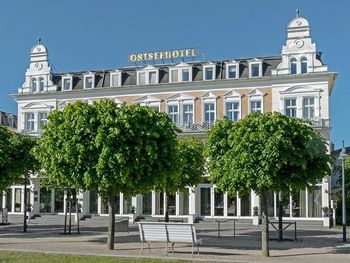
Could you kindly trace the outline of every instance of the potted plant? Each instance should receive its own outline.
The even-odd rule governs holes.
[[[259,210],[258,206],[254,206],[256,207],[253,207],[253,225],[257,225],[258,227],[259,223]]]

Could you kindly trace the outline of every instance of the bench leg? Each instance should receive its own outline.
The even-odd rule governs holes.
[[[199,243],[197,243],[197,253],[199,256]]]
[[[140,254],[143,255],[144,242],[142,242]]]
[[[172,254],[174,254],[174,247],[175,243],[172,243]]]
[[[151,253],[150,246],[150,242],[148,242],[148,246],[149,254]]]
[[[168,250],[168,242],[166,244],[165,253],[167,256]]]

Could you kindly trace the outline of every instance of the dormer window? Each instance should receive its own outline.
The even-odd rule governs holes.
[[[189,64],[182,62],[180,63],[174,67],[169,69],[170,75],[169,81],[170,83],[183,82],[187,82],[192,80],[192,68]]]
[[[215,65],[206,65],[208,66],[203,66],[204,76],[204,80],[206,81],[210,80],[214,80],[215,78]]]
[[[302,59],[301,57],[301,74],[306,74],[307,72],[307,58],[303,57]]]
[[[112,72],[114,73],[110,73],[110,86],[113,87],[117,87],[121,86],[121,72]]]
[[[157,84],[159,81],[159,70],[156,68],[150,65],[139,71],[137,71],[137,85],[153,84]]]
[[[31,88],[32,92],[37,92],[37,82],[36,78],[33,78],[31,81]]]
[[[94,75],[88,75],[84,76],[84,89],[91,89],[95,87],[94,80],[95,79]]]
[[[249,65],[249,76],[252,77],[261,77],[262,75],[262,61],[258,59],[253,59],[255,60],[248,61]]]
[[[226,62],[226,79],[235,79],[239,77],[239,62],[233,61],[229,62]]]
[[[67,91],[72,90],[72,77],[70,76],[68,77],[63,77],[62,80],[62,89],[63,91]]]
[[[44,80],[41,76],[39,79],[39,92],[43,92],[44,90]]]
[[[292,58],[290,62],[291,74],[297,74],[297,60],[296,58]]]
[[[259,64],[252,64],[251,67],[251,77],[259,77],[260,75],[260,69]]]

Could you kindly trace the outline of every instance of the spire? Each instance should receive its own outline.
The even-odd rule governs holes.
[[[40,36],[38,39],[38,45],[41,45],[41,42],[42,40]]]
[[[296,10],[296,18],[298,18],[300,14],[300,12],[298,8]]]

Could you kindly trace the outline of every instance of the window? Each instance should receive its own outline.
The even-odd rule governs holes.
[[[232,66],[228,66],[228,77],[229,79],[233,79],[237,78],[237,66],[235,65],[230,65]]]
[[[14,123],[13,116],[12,115],[8,115],[7,120],[9,128],[10,127],[14,127]]]
[[[121,73],[111,73],[110,78],[110,86],[112,87],[116,87],[121,86]]]
[[[35,130],[34,124],[35,126],[34,119],[34,113],[32,112],[26,112],[25,115],[25,131],[32,132]]]
[[[47,112],[39,112],[38,117],[39,129],[40,131],[41,127],[45,125],[46,127],[47,123]]]
[[[294,98],[290,98],[292,99],[286,99],[285,102],[285,114],[288,116],[293,117],[297,117],[297,110],[296,99]]]
[[[252,64],[251,67],[251,77],[259,77],[260,75],[260,65],[258,64]]]
[[[182,82],[186,82],[191,81],[192,77],[192,68],[189,64],[182,62],[177,65],[169,69],[169,82],[171,83]]]
[[[143,85],[146,84],[146,80],[145,79],[146,73],[144,72],[140,72],[138,75],[138,83],[139,85]]]
[[[157,72],[155,71],[150,71],[149,74],[149,84],[155,84],[156,82]]]
[[[301,73],[303,74],[307,73],[307,60],[304,56],[301,60]]]
[[[213,80],[214,78],[214,67],[205,67],[204,70],[204,75],[205,79],[203,80]]]
[[[189,75],[190,77],[190,74],[189,69],[183,69],[182,72],[182,81],[185,82],[190,80]]]
[[[169,105],[168,108],[168,114],[170,118],[173,122],[173,123],[177,124],[178,122],[178,105]]]
[[[241,103],[237,102],[226,102],[226,117],[227,117],[232,121],[238,121],[239,119],[240,112],[239,105]]]
[[[31,81],[31,88],[32,92],[37,92],[37,81],[34,77]]]
[[[290,64],[291,62],[290,68],[291,66],[291,74],[297,74],[297,60],[294,58],[292,58]]]
[[[174,70],[171,70],[171,82],[178,82],[179,81],[178,78],[178,71],[180,70],[176,69],[172,69]]]
[[[71,90],[72,88],[72,84],[71,77],[66,77],[68,78],[63,78],[63,90],[66,91]]]
[[[209,124],[212,125],[214,124],[215,120],[215,104],[213,103],[204,103],[204,121]]]
[[[189,125],[193,123],[193,119],[194,115],[193,110],[193,104],[183,104],[183,121],[184,125]]]
[[[39,78],[39,92],[43,92],[44,90],[44,79],[43,78]]]
[[[94,76],[85,76],[84,79],[84,89],[90,89],[94,88]]]
[[[315,102],[314,98],[303,98],[303,118],[306,119],[312,119],[314,118],[315,110]]]
[[[250,112],[257,112],[262,113],[262,101],[260,100],[254,100],[250,102]]]

